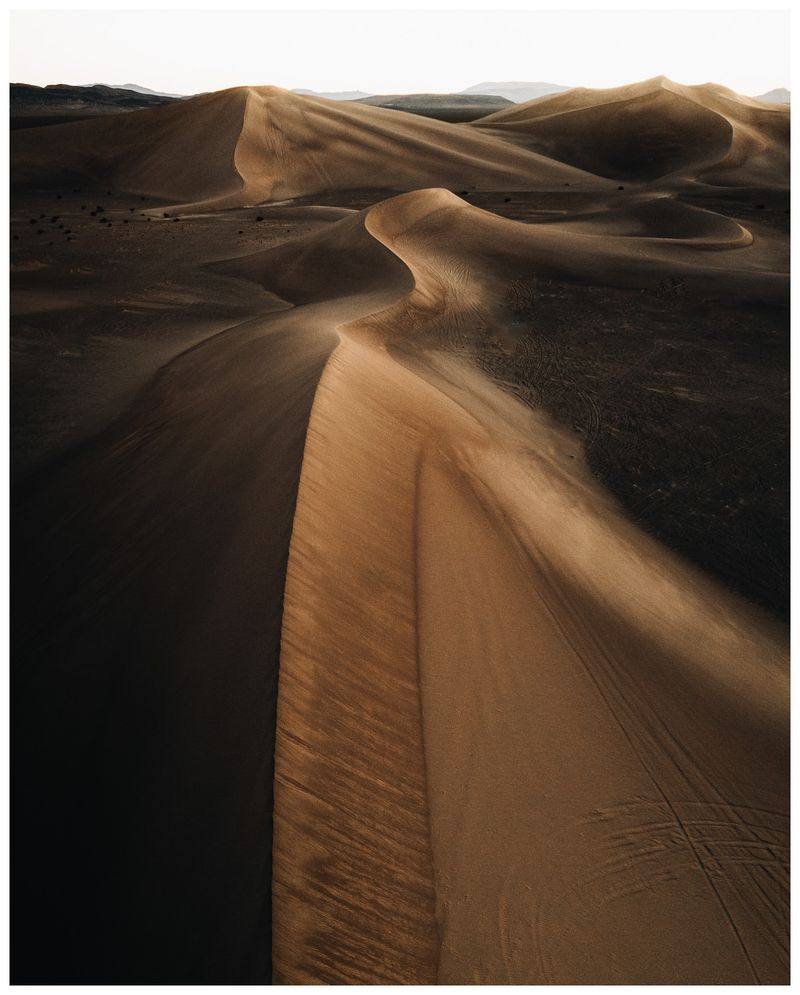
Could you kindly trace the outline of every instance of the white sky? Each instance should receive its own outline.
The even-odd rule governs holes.
[[[167,92],[191,93],[247,84],[266,84],[326,91],[356,89],[376,93],[457,91],[484,81],[540,81],[596,87],[615,86],[662,74],[682,83],[718,82],[748,96],[789,85],[789,16],[787,11],[571,10],[554,11],[408,10],[186,11],[139,10],[15,11],[11,14],[10,81],[33,83],[136,83]]]

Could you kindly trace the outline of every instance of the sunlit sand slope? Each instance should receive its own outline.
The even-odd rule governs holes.
[[[285,983],[785,983],[787,976],[787,682],[784,631],[634,529],[584,469],[578,442],[489,383],[449,348],[482,329],[497,282],[517,275],[526,249],[530,266],[549,256],[557,267],[586,266],[580,246],[597,245],[601,267],[628,257],[645,274],[693,252],[696,265],[716,254],[757,280],[759,248],[720,222],[690,216],[672,244],[640,248],[635,235],[598,239],[545,225],[526,230],[456,203],[443,191],[424,191],[385,202],[365,215],[365,228],[409,266],[416,286],[401,302],[340,327],[341,343],[323,372],[309,425],[287,573],[278,709],[273,897],[275,979]],[[731,245],[716,253],[684,247],[681,236],[709,232]]]
[[[556,189],[568,184],[578,188],[606,189],[610,182],[471,129],[397,111],[294,94],[279,88],[266,86],[224,90],[168,106],[95,120],[15,132],[13,139],[14,181],[23,185],[84,180],[107,183],[118,189],[174,200],[185,209],[220,208],[364,187],[403,190],[433,185],[496,189]]]

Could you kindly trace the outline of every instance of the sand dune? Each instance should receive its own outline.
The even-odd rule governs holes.
[[[472,207],[445,191],[420,191],[379,204],[368,214],[367,228],[411,267],[416,279],[414,302],[432,301],[434,307],[442,306],[455,280],[474,277],[473,297],[485,302],[507,285],[511,272],[517,277],[532,271],[615,286],[655,286],[668,274],[688,282],[735,295],[760,299],[784,300],[787,288],[787,260],[778,242],[766,236],[755,243],[749,231],[737,223],[712,212],[698,210],[665,198],[649,200],[580,220],[556,220],[545,223],[519,224]],[[462,300],[471,292],[463,288],[457,292]]]
[[[579,188],[609,186],[609,182],[472,130],[402,112],[290,93],[277,87],[243,87],[198,97],[169,106],[109,119],[50,127],[45,135],[35,131],[15,134],[13,144],[15,183],[32,184],[81,178],[111,184],[117,189],[178,201],[185,210],[229,207],[302,196],[324,191],[376,187],[389,190],[404,190],[433,185],[461,188],[516,189],[552,189],[568,183]]]
[[[31,188],[84,183],[150,195],[195,214],[343,190],[409,190],[359,210],[370,198],[214,214],[229,230],[225,249],[205,246],[203,265],[221,285],[253,280],[269,292],[242,295],[271,312],[225,329],[169,361],[111,426],[30,478],[16,495],[14,667],[15,970],[19,983],[255,983],[312,984],[787,983],[788,696],[785,628],[639,531],[588,470],[579,438],[488,380],[471,360],[475,342],[514,340],[508,294],[531,279],[658,293],[662,286],[775,314],[788,298],[788,251],[775,217],[741,205],[729,215],[685,202],[687,190],[715,197],[719,188],[784,187],[788,115],[714,86],[681,87],[661,78],[614,91],[568,91],[462,126],[260,86],[221,91],[168,106],[13,136],[14,183]],[[533,191],[528,224],[480,209],[452,191]],[[133,206],[119,202],[106,243],[136,265]],[[139,212],[141,230],[170,232],[167,252],[192,254],[192,224],[152,224]],[[307,218],[306,234],[286,239],[280,217]]]
[[[503,297],[510,281],[535,272],[614,286],[656,286],[668,275],[738,297],[784,302],[788,287],[788,257],[780,240],[762,232],[755,241],[749,229],[727,217],[680,202],[668,196],[647,196],[603,209],[553,215],[548,221],[522,224],[479,209],[444,189],[428,189],[401,195],[339,221],[314,236],[216,265],[217,271],[262,282],[270,291],[303,302],[343,296],[382,283],[382,270],[371,265],[375,238],[389,249],[414,273],[414,291],[395,305],[399,313],[413,307],[422,313],[436,314],[455,296],[466,311],[473,304],[491,312],[491,304]]]
[[[705,182],[724,185],[739,184],[787,186],[788,182],[789,113],[787,107],[770,107],[717,85],[683,86],[660,76],[642,83],[606,90],[574,89],[498,112],[471,125],[525,147],[598,174],[622,179],[645,181],[663,177],[698,178]]]
[[[716,184],[787,185],[789,109],[764,105],[717,86],[685,87],[661,78],[609,91],[576,89],[497,112],[465,127],[360,103],[332,101],[265,86],[236,88],[118,117],[25,131],[13,137],[14,180],[21,184],[85,181],[111,185],[116,189],[164,198],[187,210],[230,207],[365,187],[402,191],[432,186],[495,190],[612,189],[608,178],[642,181],[665,177]]]
[[[488,383],[432,337],[476,318],[470,302],[485,294],[480,273],[420,259],[446,224],[449,245],[464,246],[473,210],[434,190],[398,197],[365,214],[365,227],[404,257],[415,277],[413,322],[402,303],[339,329],[343,340],[325,369],[313,407],[290,552],[282,640],[276,762],[274,906],[275,979],[283,983],[744,983],[785,981],[786,664],[781,630],[682,563],[629,525],[582,467],[578,442]]]

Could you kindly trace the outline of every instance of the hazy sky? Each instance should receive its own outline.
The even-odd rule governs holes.
[[[167,92],[192,93],[248,83],[320,90],[359,89],[375,93],[456,91],[483,81],[541,81],[597,87],[614,86],[662,74],[682,83],[718,82],[745,94],[756,95],[777,86],[789,86],[789,14],[784,11],[681,11],[675,10],[579,11],[373,10],[351,11],[212,11],[208,10],[70,11],[14,11],[11,16],[11,81],[34,83],[136,83]]]

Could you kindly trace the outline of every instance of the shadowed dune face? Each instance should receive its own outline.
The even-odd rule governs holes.
[[[788,181],[788,112],[783,107],[771,109],[716,86],[685,87],[660,77],[646,83],[607,90],[576,89],[493,114],[476,122],[474,126],[556,159],[600,175],[630,180],[648,181],[673,174],[721,183],[743,181],[785,185]]]
[[[196,97],[189,101],[107,118],[53,126],[45,131],[34,129],[15,133],[12,142],[14,182],[21,185],[81,181],[101,183],[113,182],[117,188],[175,201],[189,200],[203,203],[236,201],[243,183],[236,169],[235,156],[244,123],[247,101],[246,90],[236,89]]]
[[[361,266],[375,277],[334,302],[331,284],[318,290],[320,302],[229,328],[172,360],[122,417],[57,470],[19,493],[15,516],[16,576],[14,774],[16,975],[20,979],[102,984],[117,977],[139,983],[264,983],[270,976],[273,751],[283,584],[307,420],[321,370],[336,341],[335,325],[385,305],[410,288],[407,268],[373,238],[359,239],[357,215],[343,226]],[[306,281],[285,276],[282,289],[300,305],[308,297]],[[40,950],[41,936],[49,937],[46,957]]]

